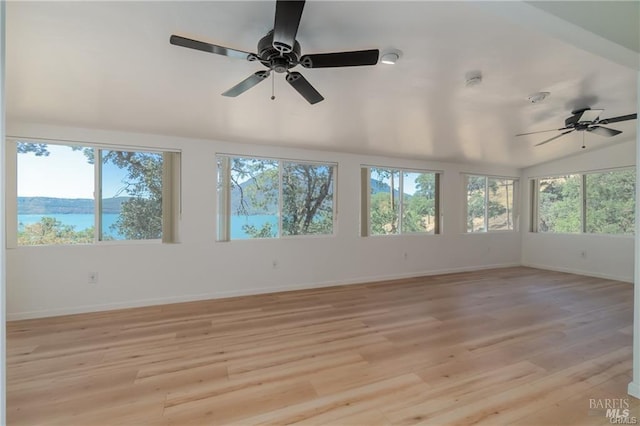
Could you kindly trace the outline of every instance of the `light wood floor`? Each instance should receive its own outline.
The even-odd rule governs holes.
[[[511,268],[350,286],[189,303],[8,323],[8,423],[13,424],[81,425],[150,424],[154,425],[291,423],[352,425],[405,424],[521,424],[525,425],[608,424],[604,410],[590,409],[589,399],[627,398],[633,415],[640,419],[638,402],[625,393],[631,379],[632,307],[632,284],[526,268]]]

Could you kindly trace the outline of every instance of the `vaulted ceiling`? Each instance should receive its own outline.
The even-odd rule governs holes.
[[[497,6],[483,7],[483,2],[307,1],[297,37],[305,54],[366,49],[398,49],[403,53],[397,64],[335,69],[298,69],[326,99],[311,106],[277,74],[274,79],[276,100],[271,100],[272,81],[264,82],[234,99],[219,95],[260,68],[260,64],[169,45],[169,35],[175,34],[246,51],[255,51],[258,40],[273,28],[275,1],[192,2],[7,2],[7,121],[43,123],[370,154],[516,166],[523,167],[579,152],[584,134],[588,150],[635,138],[636,121],[608,125],[624,132],[613,139],[579,131],[537,148],[533,146],[554,133],[515,137],[517,133],[560,128],[573,109],[587,107],[604,109],[603,118],[637,112],[636,71],[559,39],[534,27],[492,12]],[[467,87],[464,77],[471,71],[482,72],[482,84]],[[541,90],[551,94],[541,103],[531,104],[526,97]],[[620,36],[618,31],[610,31],[609,40]],[[603,28],[616,27],[614,19]]]

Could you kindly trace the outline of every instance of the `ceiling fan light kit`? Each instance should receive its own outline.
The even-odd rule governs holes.
[[[612,137],[622,133],[622,131],[605,127],[602,125],[612,123],[637,119],[637,113],[603,119],[599,118],[604,109],[592,109],[587,107],[572,111],[572,116],[565,119],[565,127],[558,129],[545,130],[518,134],[515,136],[522,136],[546,132],[561,131],[562,133],[553,137],[536,144],[535,146],[543,145],[575,131],[585,131],[590,132],[607,137]],[[582,148],[586,147],[583,142]]]
[[[312,105],[325,99],[299,72],[289,70],[299,65],[305,68],[326,68],[377,65],[379,56],[379,49],[373,49],[356,51],[301,55],[301,47],[296,37],[305,2],[301,1],[276,0],[274,28],[257,43],[257,54],[238,50],[190,39],[176,35],[171,35],[170,44],[239,59],[260,63],[268,70],[258,71],[228,90],[222,93],[223,96],[236,97],[268,78],[272,72],[286,74],[285,80],[302,96]],[[391,51],[395,56],[393,63],[400,57],[399,51]]]
[[[383,64],[392,65],[396,64],[401,55],[400,51],[396,49],[391,49],[393,50],[388,50],[383,52],[380,62]]]

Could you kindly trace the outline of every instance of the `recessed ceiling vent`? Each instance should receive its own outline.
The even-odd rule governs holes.
[[[537,103],[541,102],[547,98],[550,94],[550,92],[537,92],[527,97],[527,100],[531,103]]]
[[[476,86],[480,84],[482,81],[482,75],[480,71],[470,71],[465,74],[465,85],[468,87]]]

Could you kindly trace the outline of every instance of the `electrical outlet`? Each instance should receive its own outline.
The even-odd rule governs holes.
[[[87,282],[90,284],[94,284],[98,283],[98,273],[96,272],[89,272]]]

